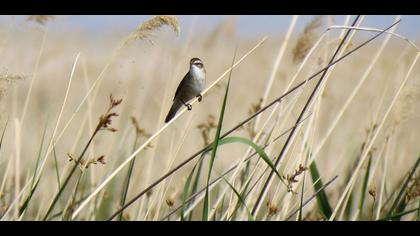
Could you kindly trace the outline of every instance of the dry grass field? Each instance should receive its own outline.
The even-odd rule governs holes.
[[[0,135],[0,219],[5,220],[143,220],[420,220],[420,64],[416,39],[406,39],[393,33],[398,24],[362,47],[357,47],[380,33],[383,29],[366,31],[364,21],[368,16],[359,17],[353,30],[331,26],[327,16],[316,17],[300,32],[293,25],[300,17],[290,17],[290,27],[276,37],[251,40],[237,38],[230,18],[193,41],[191,36],[196,28],[180,28],[176,17],[156,17],[144,22],[130,35],[119,37],[109,32],[109,37],[93,39],[77,32],[54,34],[47,30],[53,18],[34,16],[25,25],[3,25],[0,29]],[[175,119],[165,125],[164,119],[171,105],[176,88],[188,69],[189,59],[196,56],[203,60],[207,73],[206,90],[200,103],[193,101],[191,112],[182,107]],[[225,133],[255,113],[259,114],[223,138]],[[348,16],[345,22],[335,22],[334,26],[350,26],[357,16]],[[327,67],[331,59],[344,56],[348,56],[331,67]],[[286,93],[285,97],[259,113],[261,109]],[[401,18],[389,16],[389,26]],[[307,82],[300,84],[324,68],[328,68]],[[180,41],[179,34],[187,35]],[[194,156],[207,145],[207,149]],[[297,85],[302,85],[288,94]]]

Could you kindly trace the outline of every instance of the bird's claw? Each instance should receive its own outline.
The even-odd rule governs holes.
[[[190,110],[188,111],[192,110],[192,105],[190,104],[186,104],[187,110]]]
[[[201,102],[202,100],[202,96],[203,95],[199,94],[195,97],[198,97],[198,102]]]

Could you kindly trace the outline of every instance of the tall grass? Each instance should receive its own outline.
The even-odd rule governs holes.
[[[341,25],[324,24],[324,17],[316,16],[299,32],[297,26],[302,17],[292,15],[285,35],[255,40],[238,38],[234,31],[236,17],[229,17],[214,28],[200,33],[201,21],[199,16],[189,28],[182,28],[176,16],[155,16],[142,23],[132,32],[122,37],[112,35],[89,45],[89,35],[77,34],[63,38],[47,28],[55,22],[53,16],[30,16],[26,20],[37,22],[20,25],[11,24],[5,34],[0,59],[7,72],[0,72],[1,137],[0,150],[0,219],[5,220],[332,220],[418,220],[420,213],[419,146],[419,103],[420,95],[418,81],[420,52],[413,40],[396,33],[397,26],[404,23],[404,16],[391,17],[383,29],[372,28],[363,21],[371,16],[347,16]],[[208,73],[202,103],[191,100],[192,112],[182,108],[173,120],[165,124],[163,120],[176,87],[188,69],[188,60],[192,57],[201,57]],[[176,36],[188,31],[186,42]],[[105,99],[110,93],[124,100]],[[229,55],[237,45],[234,61]],[[33,31],[33,26],[43,29]]]

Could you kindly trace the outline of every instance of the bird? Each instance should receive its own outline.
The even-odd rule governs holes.
[[[183,78],[178,86],[173,99],[173,103],[165,119],[165,123],[169,122],[176,114],[179,109],[183,106],[186,106],[188,110],[192,110],[192,105],[187,102],[195,97],[198,97],[198,101],[201,102],[202,98],[201,92],[203,91],[205,86],[206,72],[204,65],[201,59],[195,57],[190,60],[190,65],[189,70]]]

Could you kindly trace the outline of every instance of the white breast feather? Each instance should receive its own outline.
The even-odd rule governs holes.
[[[193,78],[194,78],[194,83],[197,90],[202,91],[204,89],[205,83],[205,74],[203,70],[196,67],[197,66],[192,66],[192,70],[191,70]]]

